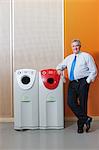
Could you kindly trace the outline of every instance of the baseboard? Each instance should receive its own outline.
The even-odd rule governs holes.
[[[75,117],[65,117],[65,121],[76,121],[78,119]]]
[[[0,118],[0,122],[14,122],[14,118]]]
[[[0,122],[14,122],[14,118],[0,118]],[[78,119],[75,117],[65,117],[65,121],[76,121]],[[99,116],[92,116],[93,120],[98,121],[99,121]]]
[[[77,118],[75,117],[65,117],[65,121],[77,121]],[[94,119],[92,120],[99,121],[99,116],[90,116]]]

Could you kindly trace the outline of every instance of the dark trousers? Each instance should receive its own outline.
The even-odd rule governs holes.
[[[89,85],[86,81],[86,79],[87,77],[80,79],[76,81],[77,80],[71,81],[69,82],[68,91],[68,95],[67,102],[69,106],[78,119],[84,121],[82,122],[86,122],[87,118],[88,118],[87,113],[87,105],[88,97]]]

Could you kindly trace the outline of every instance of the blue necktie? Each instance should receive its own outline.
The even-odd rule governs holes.
[[[73,81],[74,79],[74,70],[76,62],[76,55],[72,63],[70,73],[70,80]]]

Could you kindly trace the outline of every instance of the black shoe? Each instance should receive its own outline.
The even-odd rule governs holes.
[[[84,126],[84,122],[82,120],[78,120],[77,122],[78,128],[77,132],[79,133],[83,133],[84,132],[83,128]]]
[[[90,127],[92,120],[91,116],[90,118],[89,116],[88,118],[85,124],[86,124],[86,132],[89,132]]]
[[[76,131],[81,134],[82,133],[84,132],[83,128],[80,128]]]

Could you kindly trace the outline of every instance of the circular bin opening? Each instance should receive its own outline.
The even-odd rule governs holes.
[[[28,76],[24,76],[21,80],[23,84],[28,84],[30,82],[30,78]]]
[[[47,81],[48,83],[53,84],[54,83],[54,79],[52,78],[48,78]]]

